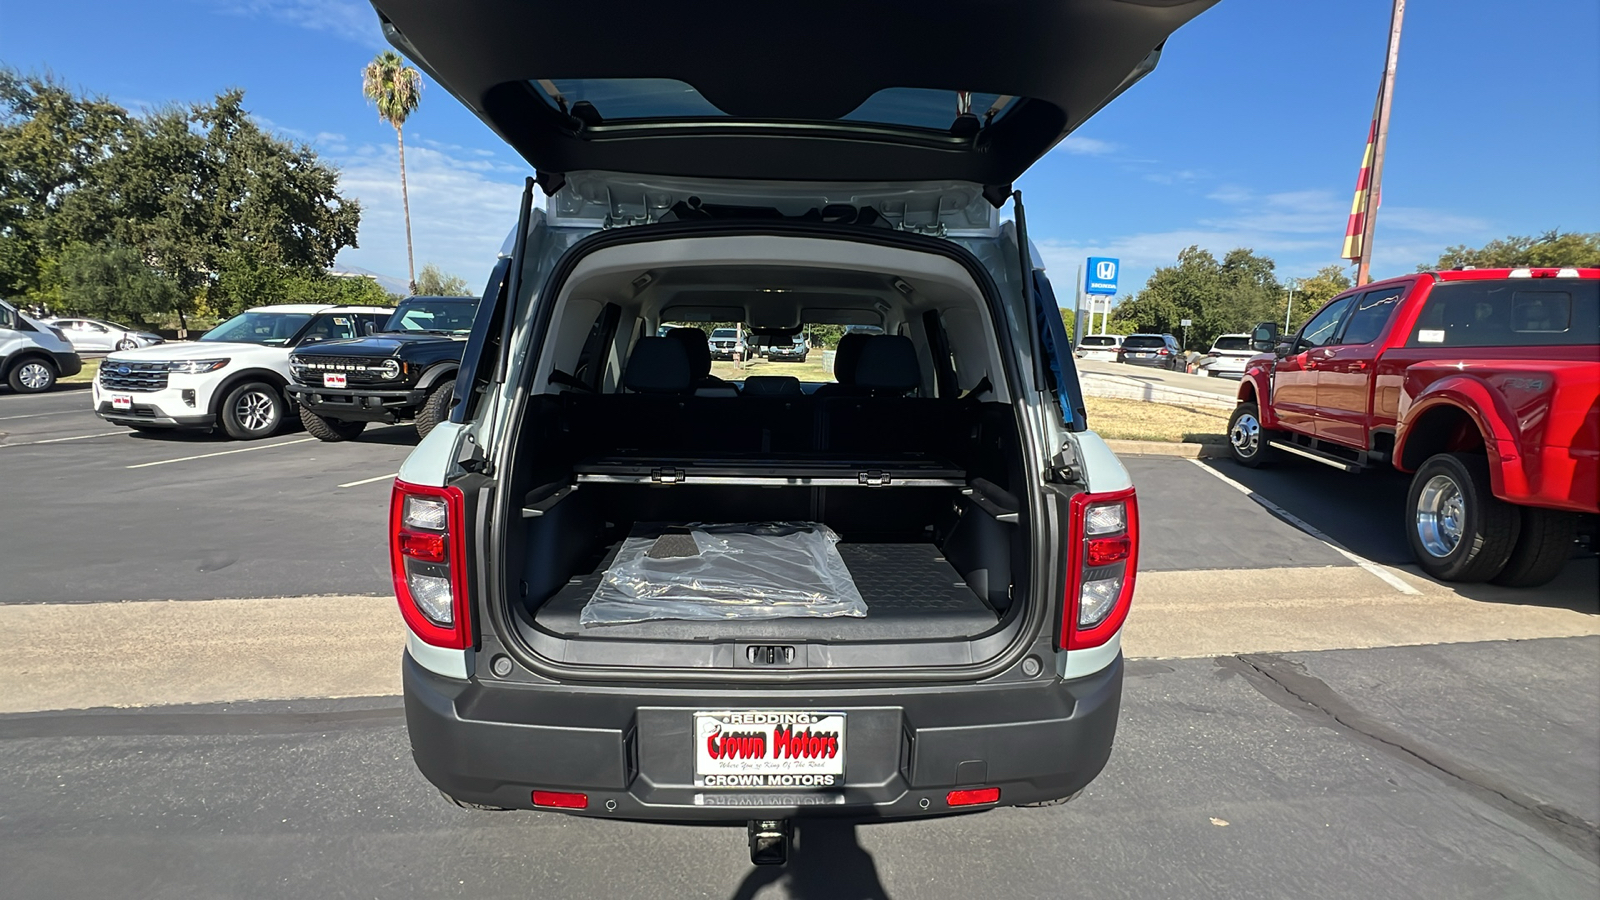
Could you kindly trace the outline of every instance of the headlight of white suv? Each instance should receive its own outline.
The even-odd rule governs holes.
[[[379,367],[379,372],[382,377],[387,380],[392,380],[398,378],[401,372],[401,364],[398,360],[390,358],[383,361]]]
[[[185,374],[199,374],[217,370],[225,366],[230,362],[229,358],[174,361],[167,364],[168,371]]]

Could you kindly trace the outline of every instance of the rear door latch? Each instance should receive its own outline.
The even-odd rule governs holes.
[[[652,482],[662,484],[676,484],[684,482],[686,474],[683,470],[670,467],[653,469],[651,474]]]
[[[881,470],[871,470],[859,473],[858,478],[859,483],[866,486],[877,487],[889,486],[891,483],[891,476],[887,473]]]

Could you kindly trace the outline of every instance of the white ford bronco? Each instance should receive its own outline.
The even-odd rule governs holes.
[[[1066,0],[969,6],[859,2],[746,7],[740,14],[694,14],[675,4],[374,0],[389,40],[506,139],[536,170],[469,337],[450,415],[405,461],[394,488],[390,525],[394,581],[409,634],[402,672],[411,746],[421,773],[461,806],[552,810],[601,818],[746,825],[754,861],[783,862],[791,819],[813,815],[900,818],[1065,801],[1094,779],[1110,756],[1122,689],[1120,636],[1133,592],[1139,532],[1130,476],[1087,423],[1068,338],[1011,184],[1031,163],[1154,66],[1165,39],[1211,0]],[[830,380],[775,374],[711,380],[701,327],[732,322],[763,336],[845,325]]]

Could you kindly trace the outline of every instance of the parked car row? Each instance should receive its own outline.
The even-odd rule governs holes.
[[[447,413],[455,372],[476,308],[477,298],[411,297],[395,309],[292,304],[258,307],[232,317],[193,342],[159,344],[115,351],[104,359],[92,387],[93,410],[106,421],[140,430],[220,428],[235,439],[258,439],[278,433],[288,422],[298,419],[312,435],[327,441],[356,437],[369,421],[414,422],[423,435]]]

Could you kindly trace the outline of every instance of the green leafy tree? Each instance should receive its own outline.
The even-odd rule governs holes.
[[[59,229],[58,213],[64,200],[95,177],[108,158],[123,147],[131,119],[123,108],[100,97],[80,97],[53,77],[24,75],[0,66],[0,293],[52,306],[59,301],[52,276],[65,243]]]
[[[1480,268],[1547,267],[1600,267],[1600,232],[1587,233],[1553,230],[1538,236],[1514,236],[1492,241],[1477,249],[1459,245],[1448,248],[1436,263],[1419,266],[1418,271],[1432,271],[1466,266]]]
[[[409,286],[412,293],[417,293],[417,280],[413,253],[403,137],[403,126],[409,115],[419,107],[422,84],[421,75],[415,68],[405,65],[403,58],[389,49],[377,55],[363,70],[363,94],[376,105],[381,120],[393,126],[396,130],[401,180],[403,208],[407,243]]]
[[[55,275],[61,288],[61,310],[119,321],[132,321],[144,327],[177,305],[180,288],[171,279],[147,264],[139,252],[129,247],[112,244],[92,245],[76,242],[64,249]]]
[[[1322,267],[1315,275],[1302,279],[1296,284],[1291,296],[1286,290],[1283,303],[1279,304],[1276,315],[1269,320],[1281,324],[1287,319],[1289,323],[1286,333],[1294,333],[1330,299],[1355,285],[1343,267],[1336,265]]]
[[[1115,308],[1113,321],[1126,328],[1135,324],[1140,331],[1184,335],[1183,318],[1192,320],[1187,332],[1187,344],[1192,347],[1209,346],[1218,334],[1248,331],[1255,323],[1271,319],[1282,307],[1282,288],[1275,276],[1275,261],[1243,247],[1228,252],[1220,262],[1208,251],[1193,245],[1180,253],[1176,265],[1157,269],[1137,294],[1124,300]]]
[[[430,263],[425,265],[415,279],[413,293],[424,296],[462,296],[467,294],[468,284],[466,280],[456,275],[442,272],[436,265]]]

